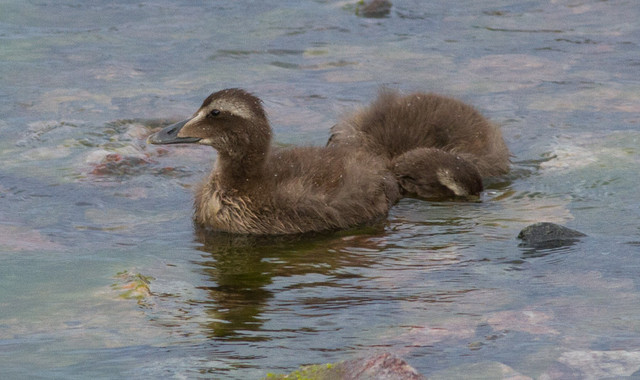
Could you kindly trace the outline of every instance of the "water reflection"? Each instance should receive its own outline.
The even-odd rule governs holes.
[[[262,315],[274,293],[268,288],[276,277],[287,277],[317,274],[327,277],[341,276],[337,272],[344,267],[368,267],[375,262],[366,256],[350,253],[343,248],[355,244],[359,247],[377,251],[382,249],[371,237],[383,232],[381,227],[372,227],[365,229],[340,233],[268,237],[227,234],[196,228],[196,240],[203,245],[198,249],[206,253],[205,260],[197,263],[201,271],[206,274],[212,285],[201,287],[209,292],[210,301],[206,301],[206,312],[210,319],[206,323],[205,329],[209,337],[248,341],[264,340],[269,338],[255,333],[261,330],[265,320]],[[294,282],[292,286],[300,286]]]
[[[551,240],[531,243],[525,242],[519,244],[518,247],[522,249],[522,255],[526,258],[534,258],[547,256],[547,255],[559,252],[565,252],[574,251],[568,248],[573,246],[581,240],[577,238],[565,239]]]

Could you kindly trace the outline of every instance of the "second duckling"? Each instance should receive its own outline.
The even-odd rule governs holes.
[[[478,194],[482,188],[481,176],[499,174],[508,170],[508,152],[499,131],[471,107],[453,99],[425,94],[415,94],[405,97],[384,90],[373,105],[344,120],[332,128],[332,135],[327,147],[304,147],[281,149],[271,147],[271,129],[261,101],[253,95],[241,89],[228,89],[211,94],[191,118],[168,127],[150,136],[148,142],[155,144],[194,143],[211,146],[219,152],[216,165],[209,177],[197,188],[195,200],[195,221],[202,226],[230,233],[272,235],[343,229],[374,222],[383,219],[392,205],[400,199],[402,192],[427,197],[447,195],[464,196]]]
[[[432,93],[415,93],[405,96],[388,89],[383,89],[376,100],[369,106],[346,118],[332,128],[328,146],[341,146],[356,150],[363,150],[384,158],[396,176],[404,194],[430,199],[477,196],[483,190],[482,178],[508,173],[510,154],[499,129],[478,112],[475,108],[456,99]]]

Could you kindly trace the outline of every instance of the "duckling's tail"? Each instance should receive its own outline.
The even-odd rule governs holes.
[[[344,119],[332,128],[328,146],[345,146],[355,150],[364,150],[385,158],[404,192],[426,198],[458,196],[477,196],[482,190],[482,178],[507,173],[509,166],[509,153],[499,129],[480,114],[475,108],[456,99],[430,93],[415,93],[403,96],[389,89],[382,89],[377,99],[369,106]]]

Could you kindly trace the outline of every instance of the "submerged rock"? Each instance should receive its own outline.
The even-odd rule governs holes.
[[[612,351],[572,351],[563,353],[558,359],[557,363],[540,376],[540,379],[601,379],[605,378],[610,379],[626,377],[636,378],[640,369],[640,352],[636,351],[614,350]]]
[[[23,226],[9,224],[5,220],[0,226],[0,249],[5,254],[9,252],[28,251],[56,251],[63,250],[64,247],[53,241],[39,231]],[[0,186],[0,199],[7,193]]]
[[[464,364],[455,367],[442,370],[430,374],[429,379],[434,380],[465,379],[486,379],[531,380],[533,379],[531,377],[523,375],[508,365],[498,362],[486,361],[488,362],[483,362]]]
[[[302,379],[325,380],[333,380],[337,379],[346,380],[371,379],[384,380],[426,380],[426,378],[419,373],[403,359],[389,353],[383,353],[363,358],[349,360],[333,364],[318,365],[306,366],[288,375],[268,375],[265,379]]]
[[[523,242],[521,246],[537,248],[537,249],[554,248],[571,245],[577,241],[581,237],[587,236],[580,232],[554,223],[544,222],[540,222],[528,226],[521,230],[518,236]]]

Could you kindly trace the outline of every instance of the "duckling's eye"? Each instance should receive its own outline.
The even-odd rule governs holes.
[[[208,116],[213,117],[215,117],[219,115],[220,114],[220,110],[216,109],[213,109],[213,110],[209,112]]]

